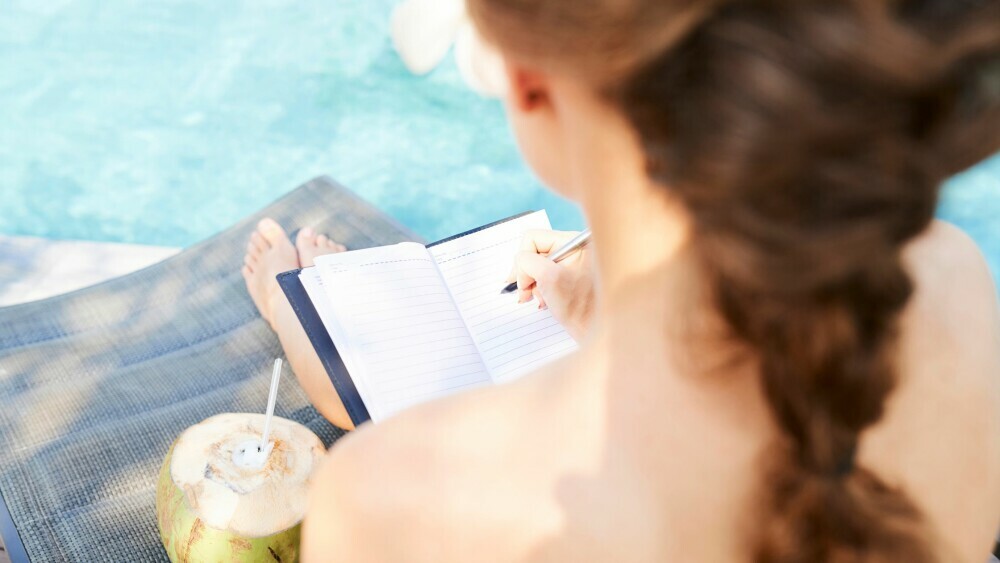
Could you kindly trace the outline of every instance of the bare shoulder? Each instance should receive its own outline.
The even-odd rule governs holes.
[[[985,398],[993,398],[995,408],[1000,400],[1000,305],[998,301],[998,291],[983,255],[973,240],[956,226],[936,220],[929,229],[904,251],[904,261],[914,280],[915,291],[903,319],[903,374],[927,375],[953,386],[986,393]]]
[[[954,225],[939,220],[933,222],[929,228],[904,249],[903,259],[916,284],[916,291],[913,304],[920,308],[930,308],[939,313],[943,310],[967,311],[974,308],[985,321],[990,321],[997,308],[996,290],[985,258],[974,241],[964,232]]]
[[[335,444],[317,478],[304,528],[303,561],[324,561],[333,555],[350,561],[383,560],[432,561],[463,560],[513,560],[523,554],[529,539],[506,532],[558,527],[558,510],[547,511],[544,503],[532,505],[532,511],[524,511],[523,497],[536,489],[543,497],[548,484],[537,479],[539,472],[525,477],[511,461],[527,454],[524,449],[532,447],[529,435],[530,422],[552,402],[544,399],[551,379],[540,374],[514,384],[484,389],[411,409],[377,425],[364,425]]]
[[[971,238],[956,227],[938,220],[904,250],[904,262],[914,281],[915,291],[902,318],[898,386],[889,400],[884,420],[867,436],[862,451],[880,473],[903,487],[945,538],[953,538],[946,547],[961,554],[963,560],[981,561],[1000,524],[1000,313],[996,288],[983,255]]]

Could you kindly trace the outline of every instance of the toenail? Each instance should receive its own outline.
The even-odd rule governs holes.
[[[313,230],[309,227],[303,227],[300,232],[303,236],[308,237],[314,236],[313,235]]]
[[[271,232],[276,231],[281,228],[277,222],[270,218],[266,218],[261,220],[258,224],[259,229],[262,231],[269,231]]]

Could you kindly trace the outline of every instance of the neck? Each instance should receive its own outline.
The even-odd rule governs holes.
[[[581,201],[593,232],[594,258],[598,282],[598,301],[591,343],[606,353],[609,362],[629,369],[606,371],[607,375],[627,384],[617,395],[634,407],[650,397],[662,397],[678,380],[661,376],[667,371],[692,377],[684,380],[726,385],[737,381],[736,396],[745,397],[756,389],[755,377],[729,378],[705,378],[700,376],[721,373],[751,375],[753,368],[742,348],[731,343],[727,326],[715,310],[707,281],[691,248],[691,220],[685,207],[670,194],[669,189],[655,185],[648,178],[641,157],[621,148],[604,147],[583,162],[593,163],[579,178],[585,195]],[[649,408],[658,409],[663,405],[653,404]]]
[[[665,187],[653,184],[647,174],[644,154],[634,129],[617,110],[581,94],[574,101],[583,107],[575,113],[580,118],[564,120],[565,160],[572,163],[567,181],[575,188],[592,230],[598,289],[598,298],[593,336],[603,335],[629,339],[639,333],[648,344],[662,350],[664,341],[689,349],[696,342],[711,340],[723,328],[715,317],[705,281],[690,249],[691,223],[687,209]]]
[[[607,318],[606,314],[636,301],[652,304],[662,302],[680,274],[688,271],[684,252],[689,236],[689,221],[684,208],[661,187],[653,185],[646,175],[639,150],[627,151],[606,147],[596,147],[599,152],[588,162],[597,162],[598,166],[589,167],[581,180],[588,183],[582,203],[592,229],[601,299],[599,306],[602,317]]]
[[[685,207],[670,194],[668,189],[654,184],[648,179],[640,152],[605,146],[584,162],[596,163],[578,177],[585,195],[581,202],[592,228],[598,284],[598,301],[594,337],[602,333],[618,354],[645,356],[654,363],[670,356],[673,367],[690,374],[716,373],[720,370],[752,369],[744,349],[729,342],[727,326],[715,311],[707,281],[691,249],[691,222]],[[666,354],[647,354],[652,348]]]

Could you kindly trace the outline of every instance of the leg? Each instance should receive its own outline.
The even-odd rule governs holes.
[[[308,229],[301,230],[294,246],[282,228],[273,220],[263,219],[248,244],[242,272],[249,292],[263,317],[277,334],[290,364],[301,386],[317,410],[332,423],[342,428],[353,429],[353,425],[337,393],[290,305],[278,286],[275,276],[279,273],[300,267],[312,266],[315,256],[343,251],[344,247],[321,235],[317,236]]]

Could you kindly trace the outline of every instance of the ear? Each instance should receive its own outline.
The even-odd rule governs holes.
[[[549,79],[544,73],[507,63],[506,70],[508,85],[508,93],[509,103],[520,112],[531,112],[551,107],[552,99]]]

